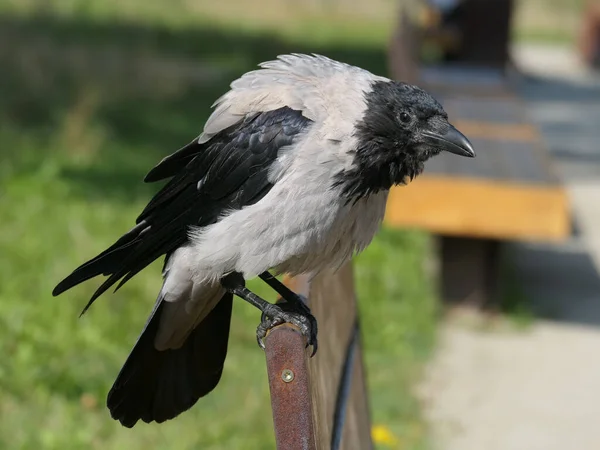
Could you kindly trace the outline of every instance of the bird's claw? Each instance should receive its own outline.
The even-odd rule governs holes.
[[[261,317],[261,322],[257,328],[256,336],[259,345],[263,350],[265,347],[264,340],[269,330],[283,323],[289,323],[296,326],[307,340],[307,347],[312,345],[313,349],[311,357],[316,353],[318,347],[317,334],[317,321],[306,304],[300,298],[298,302],[282,302],[272,305],[268,310],[264,311]]]

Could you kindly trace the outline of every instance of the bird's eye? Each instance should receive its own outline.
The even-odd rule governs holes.
[[[402,122],[404,123],[408,123],[411,121],[411,117],[408,113],[404,112],[402,112],[399,117]]]

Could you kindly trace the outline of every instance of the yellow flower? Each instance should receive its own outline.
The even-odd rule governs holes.
[[[371,432],[372,438],[375,443],[385,445],[390,447],[395,446],[399,443],[398,438],[392,433],[390,429],[383,425],[373,425]]]

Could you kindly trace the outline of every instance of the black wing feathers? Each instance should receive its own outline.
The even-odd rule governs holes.
[[[78,268],[56,286],[52,295],[57,295],[84,281],[99,275],[109,276],[93,295],[85,309],[100,295],[120,280],[117,288],[159,257],[175,250],[188,240],[188,232],[191,226],[203,227],[216,222],[223,212],[255,203],[268,193],[273,184],[268,178],[269,170],[280,149],[293,143],[294,139],[309,127],[312,122],[298,111],[284,107],[279,109],[250,116],[212,137],[210,141],[200,144],[195,140],[162,161],[146,175],[146,181],[154,181],[170,177],[170,181],[155,195],[138,217],[136,226],[101,254]]]
[[[145,176],[144,181],[150,183],[173,177],[188,163],[195,157],[197,156],[199,151],[203,146],[198,143],[198,137],[177,151],[161,160],[159,164],[156,166]]]

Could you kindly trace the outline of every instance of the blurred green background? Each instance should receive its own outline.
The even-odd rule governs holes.
[[[104,398],[144,323],[160,286],[159,263],[150,267],[115,294],[105,295],[81,320],[77,316],[98,283],[92,281],[57,299],[49,295],[55,283],[80,263],[99,252],[127,230],[157,187],[140,182],[144,175],[157,161],[198,135],[212,103],[235,77],[284,52],[316,52],[386,74],[386,48],[395,20],[396,3],[390,0],[310,2],[275,0],[248,1],[164,0],[72,0],[20,1],[0,0],[0,355],[0,448],[13,449],[140,449],[144,448],[271,449],[274,445],[264,358],[253,337],[260,315],[242,301],[235,302],[230,349],[223,378],[217,389],[182,416],[161,426],[141,424],[129,431],[110,419]],[[410,389],[435,340],[436,301],[428,269],[429,239],[424,233],[385,230],[355,262],[374,424],[385,426],[398,438],[392,448],[427,449],[427,433]],[[573,38],[568,24],[549,37],[545,30],[555,30],[553,18],[564,16],[574,2],[555,0],[547,18],[529,22],[530,28],[517,24],[517,37],[568,40]],[[542,0],[525,1],[519,17],[534,12]],[[253,287],[268,296],[261,284]]]

